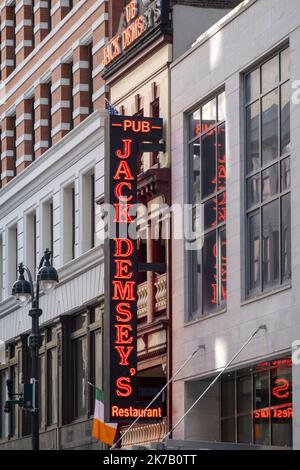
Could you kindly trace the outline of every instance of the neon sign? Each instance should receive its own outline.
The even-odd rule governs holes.
[[[211,181],[211,183],[214,188],[214,193],[221,192],[213,198],[213,204],[212,209],[215,214],[211,227],[216,227],[217,225],[226,224],[226,193],[226,156],[224,146],[222,143],[214,143],[213,146],[217,154],[217,174]],[[210,301],[212,305],[216,305],[220,302],[226,301],[227,297],[227,274],[226,235],[224,239],[220,238],[219,246],[215,243],[212,248],[213,272],[213,281],[211,284],[212,293]],[[217,134],[225,133],[225,128],[221,127],[217,129]],[[215,135],[215,129],[213,129],[211,135]],[[220,286],[220,292],[218,295],[219,284]]]
[[[255,410],[253,413],[254,418],[258,420],[259,419],[269,419],[269,418],[281,420],[286,419],[292,419],[293,415],[293,411],[291,403],[287,405],[283,405],[275,406],[270,408],[266,408],[258,410]]]
[[[106,201],[113,209],[113,215],[109,221],[109,227],[114,227],[106,242],[106,268],[105,275],[106,279],[105,300],[105,328],[107,340],[107,345],[105,363],[108,368],[105,375],[106,381],[105,387],[106,417],[110,422],[117,422],[139,416],[145,419],[157,418],[162,416],[162,407],[152,408],[143,414],[143,404],[137,401],[137,290],[138,274],[137,251],[137,239],[134,228],[137,199],[137,163],[139,152],[139,146],[141,142],[159,142],[162,138],[163,132],[162,119],[117,116],[110,116],[108,142],[109,151],[106,157]]]
[[[262,420],[267,419],[278,420],[278,422],[283,422],[283,420],[289,420],[293,418],[293,407],[291,401],[292,396],[291,387],[291,382],[287,379],[283,377],[272,377],[271,396],[271,406],[266,408],[258,409],[253,411],[253,418],[257,420]]]
[[[160,24],[167,13],[169,7],[167,1],[155,0],[151,2],[141,2],[137,0],[131,0],[125,7],[123,13],[123,18],[122,27],[118,34],[112,38],[110,42],[104,47],[102,63],[103,67],[107,67],[126,51],[127,53],[127,49],[136,42],[149,31],[153,29]]]
[[[290,394],[289,390],[290,384],[288,380],[282,378],[280,379],[276,379],[274,383],[275,385],[272,390],[272,395],[277,398],[281,399],[288,398]]]

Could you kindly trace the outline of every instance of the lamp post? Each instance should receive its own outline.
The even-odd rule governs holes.
[[[52,254],[47,248],[39,264],[36,286],[36,293],[34,293],[34,287],[31,272],[22,262],[18,268],[19,276],[18,280],[14,283],[12,290],[12,294],[20,305],[25,306],[31,299],[32,305],[28,315],[32,318],[32,329],[29,338],[29,347],[32,353],[32,376],[31,381],[33,388],[32,421],[32,450],[39,450],[39,351],[42,340],[39,328],[39,318],[42,314],[42,311],[39,307],[40,287],[44,293],[48,293],[58,284],[58,276],[57,272],[50,262]],[[26,271],[29,281],[27,281],[24,276]]]

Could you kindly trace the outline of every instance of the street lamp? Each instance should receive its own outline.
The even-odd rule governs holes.
[[[39,329],[39,318],[42,314],[42,311],[39,307],[40,287],[45,293],[49,293],[56,286],[59,281],[56,269],[52,266],[50,261],[52,254],[47,248],[39,264],[36,286],[36,293],[34,293],[34,287],[31,272],[22,262],[18,267],[19,277],[13,286],[12,293],[19,305],[24,306],[31,300],[32,304],[29,314],[32,319],[32,329],[29,338],[29,347],[32,352],[32,377],[31,381],[33,388],[32,421],[32,450],[39,450],[39,351],[42,341],[41,335]],[[27,273],[29,281],[24,278],[24,272]]]

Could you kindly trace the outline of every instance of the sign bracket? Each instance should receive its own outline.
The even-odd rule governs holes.
[[[138,263],[138,271],[141,272],[156,272],[160,274],[162,274],[166,272],[166,263]]]

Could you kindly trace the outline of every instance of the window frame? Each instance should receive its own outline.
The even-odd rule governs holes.
[[[282,259],[282,202],[285,196],[291,195],[291,184],[288,189],[282,190],[282,163],[288,159],[291,163],[291,151],[282,153],[282,88],[286,85],[291,82],[291,77],[282,79],[281,59],[282,53],[291,48],[288,42],[279,47],[262,60],[256,63],[243,74],[243,94],[244,138],[244,158],[243,162],[244,168],[243,174],[244,178],[244,244],[245,250],[243,294],[242,301],[250,301],[254,299],[266,296],[291,286],[292,280],[292,268],[289,280],[283,280]],[[279,282],[275,285],[270,287],[264,286],[263,267],[264,263],[263,258],[263,209],[275,201],[278,201],[279,229],[279,257],[278,261],[279,273]],[[277,158],[264,164],[262,146],[263,131],[262,127],[263,99],[275,91],[278,91],[278,147]],[[247,110],[256,103],[258,103],[259,109],[259,168],[248,173],[247,135],[248,131],[247,124]],[[259,215],[259,287],[251,289],[250,258],[250,242],[249,219],[257,214]],[[278,184],[278,190],[276,194],[263,201],[263,173],[277,164]],[[276,57],[278,58],[278,83],[271,88],[263,91],[262,76],[262,67]],[[259,92],[253,99],[247,100],[247,76],[259,69]],[[250,206],[248,203],[248,182],[255,176],[259,176],[259,202]]]
[[[222,436],[222,423],[230,420],[234,420],[234,434],[235,434],[233,443],[238,444],[247,444],[247,443],[238,440],[238,424],[239,418],[250,416],[251,422],[251,436],[252,440],[249,444],[252,445],[259,445],[275,446],[278,444],[273,444],[273,418],[269,416],[268,421],[269,444],[260,444],[255,442],[255,420],[253,413],[258,409],[270,409],[275,407],[272,403],[272,373],[277,367],[271,363],[277,359],[277,358],[267,360],[269,361],[259,369],[255,368],[260,364],[255,364],[246,368],[234,370],[228,373],[234,382],[234,395],[233,399],[234,403],[234,407],[233,414],[222,415],[222,386],[225,381],[226,383],[226,375],[220,378],[220,416],[219,420],[220,424],[220,436]],[[251,410],[247,412],[238,412],[238,380],[248,376],[250,376],[251,408]],[[268,403],[267,407],[257,408],[255,400],[256,394],[255,381],[256,375],[265,373],[268,374]],[[288,356],[278,358],[280,360],[292,359]],[[292,440],[293,438],[293,422],[291,421]],[[293,384],[292,366],[290,372]],[[285,368],[283,365],[278,367],[280,369]],[[286,446],[287,450],[293,447]],[[293,389],[291,384],[291,391],[293,394]],[[232,442],[230,441],[221,441],[224,442]]]
[[[18,362],[18,355],[17,342],[13,342],[6,345],[7,354],[7,360],[5,364],[0,364],[0,373],[7,371],[7,379],[13,379],[12,372],[15,367],[16,373],[16,382],[15,384],[17,389],[14,389],[14,393],[20,393],[20,385],[19,380],[21,368],[20,364]],[[8,440],[16,440],[21,437],[20,420],[20,413],[19,408],[15,406],[10,414],[6,415],[8,420],[8,436],[3,437],[2,438],[0,434],[0,442],[5,442]],[[6,395],[7,398],[7,388],[5,383]],[[14,434],[12,434],[12,430],[15,430]],[[3,408],[0,412],[4,413]]]
[[[218,110],[219,106],[219,96],[224,94],[226,104],[226,89],[223,84],[222,86],[210,93],[195,106],[185,113],[185,127],[186,131],[185,138],[186,159],[185,168],[185,199],[187,204],[195,206],[192,202],[192,190],[191,183],[193,180],[193,165],[191,159],[191,146],[198,140],[201,149],[201,139],[213,131],[225,126],[225,156],[227,153],[227,141],[226,136],[227,128],[226,113],[222,120],[218,120],[219,114]],[[218,304],[218,308],[213,312],[205,312],[204,309],[202,292],[203,290],[203,268],[201,271],[201,298],[200,302],[201,306],[194,313],[192,307],[191,294],[193,289],[191,279],[192,279],[191,256],[192,252],[185,250],[184,255],[187,277],[186,301],[187,309],[187,314],[184,320],[186,324],[196,322],[223,313],[227,312],[227,303],[226,299]],[[194,112],[200,110],[200,124],[202,121],[202,107],[215,99],[216,101],[216,122],[210,126],[198,135],[191,137],[190,132],[190,119]],[[202,221],[202,232],[199,236],[203,236],[203,242],[205,236],[214,232],[216,233],[217,244],[220,243],[222,230],[226,232],[227,219],[224,223],[217,223],[213,229],[204,229],[204,221]],[[217,190],[214,195],[217,199],[223,193],[227,194],[227,183],[224,190]],[[208,201],[213,200],[213,196],[209,196],[201,199],[200,205],[202,206]],[[201,154],[199,158],[200,164],[200,197],[201,195],[201,186],[202,182],[201,173]],[[201,267],[203,267],[203,245],[200,253],[201,261]],[[216,178],[218,175],[218,162],[216,157]],[[220,269],[221,262],[221,258],[217,259],[218,269]],[[219,296],[221,287],[220,284],[217,288]],[[215,139],[217,143],[218,134],[216,131]],[[227,160],[225,165],[227,168]]]
[[[70,422],[80,422],[90,418],[94,412],[94,398],[95,392],[93,387],[88,386],[87,382],[93,380],[94,373],[93,371],[93,367],[95,363],[92,356],[92,350],[93,344],[92,337],[98,330],[103,334],[103,304],[101,303],[87,308],[86,309],[76,313],[71,319],[71,329],[69,338],[70,342],[71,366],[71,382],[73,391],[71,399],[72,399]],[[82,338],[86,338],[86,349],[87,353],[86,374],[87,378],[86,383],[86,400],[85,413],[80,416],[76,416],[76,398],[75,381],[76,377],[74,372],[76,367],[74,349],[75,342]],[[76,317],[85,314],[87,315],[87,325],[77,330],[73,330],[73,323]],[[92,320],[96,309],[101,309],[102,315],[99,321]],[[102,337],[102,350],[103,348],[103,335]],[[103,350],[102,352],[102,359],[103,357]]]

